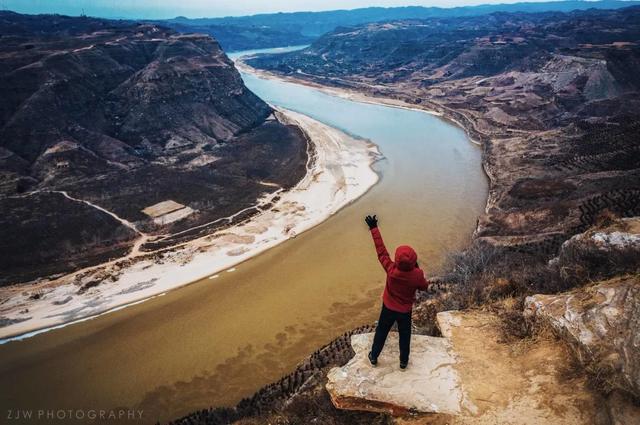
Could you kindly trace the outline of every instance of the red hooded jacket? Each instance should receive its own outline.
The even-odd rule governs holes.
[[[379,260],[386,272],[387,276],[383,297],[384,305],[389,309],[398,312],[410,312],[414,303],[416,290],[426,290],[429,284],[426,280],[423,272],[417,265],[417,255],[411,247],[407,246],[400,246],[396,249],[395,256],[395,262],[391,260],[388,252],[385,246],[378,227],[371,229],[371,232]]]

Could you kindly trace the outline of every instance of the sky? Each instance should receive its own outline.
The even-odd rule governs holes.
[[[415,5],[449,7],[484,4],[513,3],[524,0],[362,0],[0,0],[0,9],[6,9],[22,13],[56,13],[70,15],[79,15],[83,13],[92,16],[112,18],[142,18],[153,19],[170,18],[178,16],[199,17],[240,16],[261,13],[350,9],[372,6],[382,6],[386,7]],[[525,0],[529,1],[545,1],[543,0]]]

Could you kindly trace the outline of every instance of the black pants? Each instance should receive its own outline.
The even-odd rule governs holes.
[[[383,348],[389,332],[396,321],[398,325],[400,356],[400,361],[407,362],[409,358],[410,350],[411,328],[411,312],[404,313],[396,312],[387,308],[383,304],[378,323],[376,329],[371,353],[373,358],[377,359]]]

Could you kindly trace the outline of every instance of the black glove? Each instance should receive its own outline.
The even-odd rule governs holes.
[[[378,223],[377,216],[375,215],[372,216],[368,215],[365,219],[366,224],[368,225],[370,230],[374,229],[374,228],[378,227]]]

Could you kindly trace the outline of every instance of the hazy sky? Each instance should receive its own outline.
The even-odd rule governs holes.
[[[0,0],[0,8],[23,13],[57,13],[71,15],[80,15],[84,9],[86,15],[109,17],[146,18],[169,18],[181,15],[189,17],[208,17],[265,13],[284,11],[309,11],[343,9],[350,9],[371,6],[398,6],[415,5],[448,7],[494,3],[513,3],[526,0]]]

